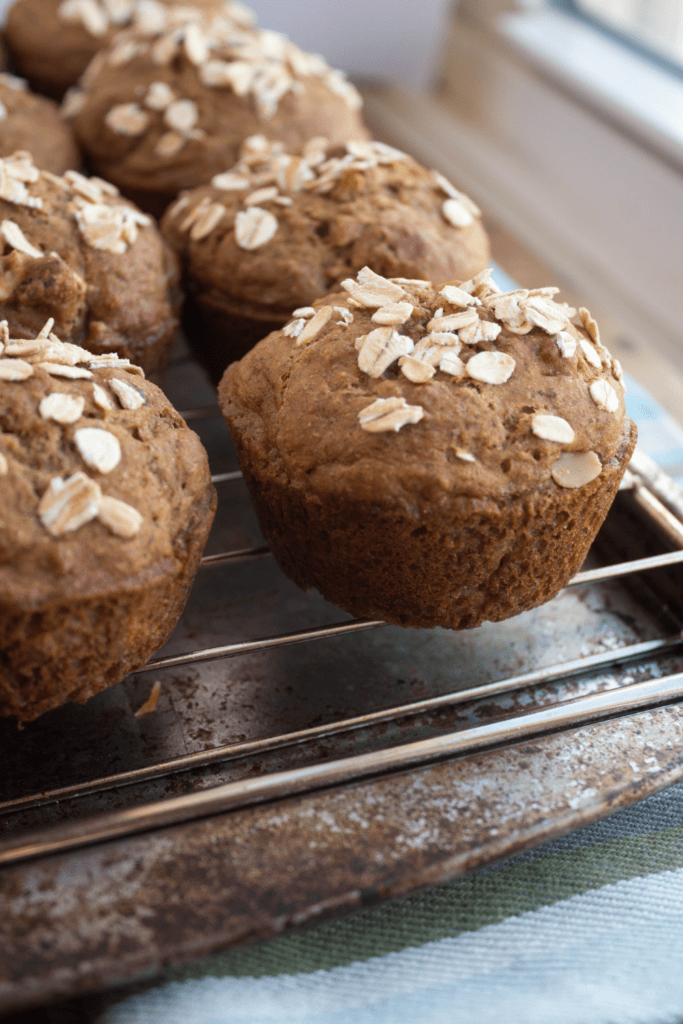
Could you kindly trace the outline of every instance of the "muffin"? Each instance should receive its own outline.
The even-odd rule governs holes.
[[[27,721],[68,700],[82,701],[141,667],[169,636],[185,604],[213,518],[216,500],[203,445],[156,386],[145,380],[140,369],[114,355],[98,356],[58,339],[49,320],[34,340],[12,340],[5,321],[0,324],[0,714]]]
[[[0,237],[4,248],[0,260],[0,318],[8,321],[12,335],[34,337],[49,316],[54,318],[57,336],[97,353],[116,353],[140,365],[147,373],[164,367],[177,331],[179,302],[177,262],[150,218],[118,196],[117,190],[108,183],[69,170],[62,178],[34,166],[30,154],[19,152],[0,161]]]
[[[407,626],[465,628],[508,617],[551,599],[579,568],[615,494],[636,440],[636,428],[624,414],[622,370],[600,342],[597,325],[585,308],[577,311],[554,300],[555,287],[501,293],[486,270],[467,282],[438,289],[424,280],[384,279],[366,268],[280,330],[272,333],[225,373],[218,394],[265,537],[282,569],[302,588],[316,587],[324,597],[354,615]]]
[[[426,277],[437,282],[468,278],[486,267],[489,255],[488,241],[477,206],[439,173],[427,171],[409,156],[380,142],[352,141],[337,146],[318,138],[308,143],[300,157],[284,151],[283,145],[256,135],[246,140],[240,150],[240,161],[229,170],[215,176],[211,183],[185,194],[166,212],[161,231],[180,257],[186,295],[185,324],[190,341],[216,382],[229,362],[239,358],[270,331],[285,325],[293,309],[307,306],[366,265],[384,276]]]
[[[67,89],[76,83],[96,53],[111,42],[117,32],[132,26],[142,31],[154,31],[165,24],[168,7],[179,5],[177,0],[113,0],[17,0],[8,10],[5,34],[6,40],[15,68],[30,81],[32,88],[55,99],[61,99]],[[193,7],[202,10],[223,11],[228,16],[247,26],[253,24],[255,16],[241,4],[218,0],[193,0]]]
[[[63,119],[56,105],[50,100],[35,95],[28,90],[26,81],[11,74],[0,73],[0,157],[10,156],[17,151],[27,151],[31,153],[37,166],[61,175],[67,170],[80,166],[80,155],[70,127]]]
[[[143,209],[159,216],[181,190],[203,184],[237,160],[239,147],[246,137],[262,131],[295,152],[310,138],[324,134],[333,141],[367,137],[359,113],[361,97],[340,71],[331,70],[319,56],[304,53],[279,33],[240,27],[223,17],[197,19],[195,13],[179,9],[169,13],[169,28],[150,36],[132,30],[118,35],[114,43],[94,57],[78,87],[66,96],[62,111],[73,120],[74,130],[94,171],[112,182]]]

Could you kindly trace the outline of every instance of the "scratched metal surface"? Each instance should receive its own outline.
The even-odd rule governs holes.
[[[605,815],[683,776],[680,754],[683,714],[676,706],[406,773],[246,809],[0,871],[0,1011],[153,975],[166,965],[271,935],[285,928],[457,875]],[[670,570],[647,581],[624,581],[567,590],[547,605],[508,621],[465,631],[384,629],[130,678],[82,706],[64,706],[18,732],[14,724],[0,721],[0,803],[221,745],[254,740],[436,695],[645,639],[668,635],[680,628],[681,570]],[[395,720],[371,728],[207,766],[83,797],[0,814],[0,835],[18,835],[65,819],[131,805],[268,771],[305,765],[426,737],[593,691],[683,669],[683,655],[677,653],[528,688],[514,695]],[[184,616],[164,652],[172,653],[342,620],[345,616],[314,594],[303,594],[285,579],[271,558],[201,571]],[[662,539],[645,527],[622,494],[602,533],[593,558],[610,561],[666,549]],[[261,541],[243,485],[240,481],[219,485],[219,514],[208,551],[247,547]],[[213,402],[214,394],[191,364],[179,364],[167,379],[167,390],[180,409]],[[227,432],[219,418],[198,422],[215,473],[237,468]],[[155,713],[134,717],[157,677],[163,686]]]

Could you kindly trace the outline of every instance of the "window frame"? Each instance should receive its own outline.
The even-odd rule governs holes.
[[[621,30],[616,26],[583,9],[577,0],[547,0],[548,4],[571,15],[584,22],[614,41],[632,50],[655,65],[683,80],[683,57],[678,62],[654,45],[625,30]]]

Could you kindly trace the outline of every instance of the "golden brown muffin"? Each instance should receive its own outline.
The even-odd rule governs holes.
[[[285,324],[294,308],[307,306],[366,265],[384,276],[424,277],[437,282],[468,278],[488,266],[489,246],[477,206],[439,173],[427,171],[409,156],[380,142],[354,141],[332,147],[325,139],[313,139],[299,157],[285,152],[282,145],[254,135],[241,146],[239,162],[206,185],[185,194],[166,212],[161,231],[180,257],[186,294],[185,324],[190,342],[217,383],[229,362],[239,358],[270,331]]]
[[[62,111],[73,120],[74,130],[93,169],[116,185],[142,208],[159,216],[182,189],[196,187],[235,162],[243,140],[261,130],[295,152],[310,138],[324,134],[336,143],[348,138],[365,138],[367,134],[359,115],[360,96],[339,71],[331,70],[320,57],[305,53],[278,33],[240,27],[223,17],[203,18],[170,11],[168,29],[149,37],[133,31],[118,34],[113,45],[97,54],[77,88],[67,95]],[[181,24],[181,15],[191,19]]]
[[[80,164],[80,155],[70,127],[63,119],[56,105],[48,99],[35,95],[28,90],[26,81],[11,74],[0,73],[0,157],[10,156],[17,151],[30,151],[36,166],[62,175],[68,169],[77,168]]]
[[[7,319],[13,335],[35,336],[48,316],[54,318],[59,337],[96,353],[115,352],[152,372],[164,368],[177,330],[179,301],[177,261],[150,218],[118,195],[117,190],[107,182],[90,179],[73,170],[61,177],[36,168],[27,152],[0,161],[0,234],[4,255],[0,255],[0,319]]]
[[[500,293],[486,271],[463,284],[435,289],[427,281],[386,280],[366,269],[314,305],[314,316],[304,315],[270,335],[226,371],[218,393],[264,533],[282,569],[303,588],[317,587],[323,596],[352,614],[407,626],[465,628],[508,617],[552,598],[579,568],[608,509],[635,444],[636,428],[624,415],[622,372],[599,340],[597,327],[586,309],[580,310],[580,326],[572,322],[577,311],[554,301],[552,288]]]
[[[184,5],[181,0],[55,0],[17,0],[8,11],[5,35],[14,65],[19,72],[27,78],[35,90],[57,100],[61,99],[67,89],[76,83],[98,50],[111,43],[116,33],[132,25],[142,31],[154,31],[164,23],[167,7]],[[221,11],[245,25],[253,24],[255,16],[243,5],[225,0],[193,0],[193,7],[202,10]]]
[[[12,340],[4,322],[0,326],[0,715],[16,715],[20,721],[30,720],[67,700],[82,701],[143,665],[170,634],[184,606],[214,515],[215,496],[203,447],[159,389],[143,378],[142,371],[115,356],[96,356],[76,346],[62,343],[53,333],[50,320],[35,340]]]

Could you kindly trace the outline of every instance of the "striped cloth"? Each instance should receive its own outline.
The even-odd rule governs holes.
[[[302,932],[294,932],[260,945],[204,960],[177,974],[178,980],[116,1004],[101,1014],[99,1024],[609,1024],[665,1024],[683,1021],[683,782],[595,825],[472,875]],[[636,381],[628,380],[627,412],[639,425],[639,446],[683,484],[683,430]],[[515,285],[499,271],[498,282],[505,291]]]
[[[538,849],[472,875],[305,932],[288,934],[264,944],[201,961],[175,981],[114,1006],[102,1015],[99,1024],[401,1024],[662,1024],[683,1019],[683,784],[679,784],[608,819]]]

